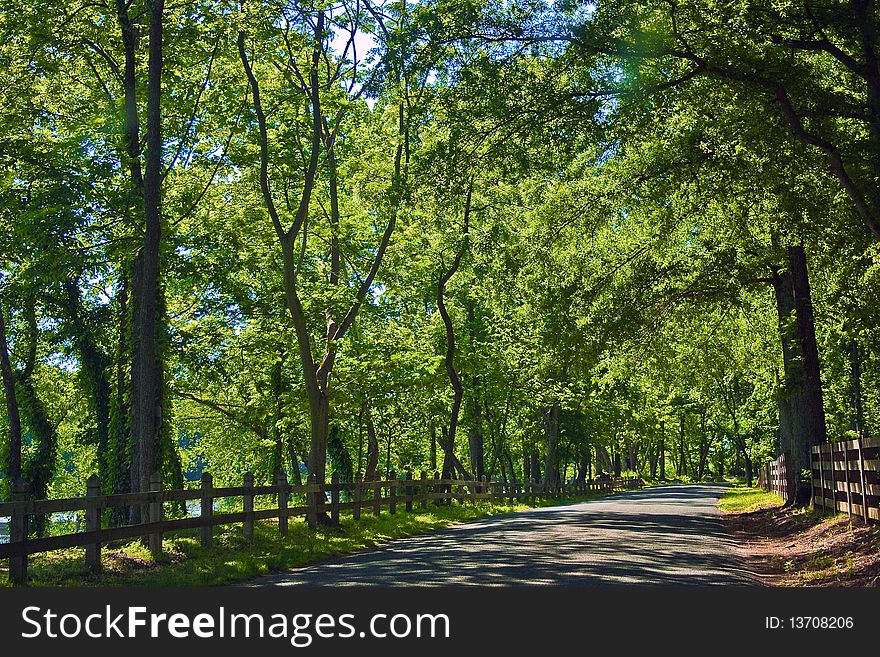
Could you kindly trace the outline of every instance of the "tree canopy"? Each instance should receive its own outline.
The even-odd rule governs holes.
[[[785,450],[806,470],[810,445],[876,432],[880,416],[880,186],[880,18],[873,2],[630,1],[266,0],[258,2],[131,0],[74,2],[8,0],[0,14],[0,360],[3,388],[0,498],[21,477],[36,498],[79,494],[95,472],[107,494],[146,489],[153,471],[178,488],[209,469],[220,486],[250,471],[267,484],[282,470],[294,481],[424,470],[458,476],[558,482],[628,471],[659,479],[753,476],[754,468]]]

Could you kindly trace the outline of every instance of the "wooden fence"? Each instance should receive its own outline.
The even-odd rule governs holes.
[[[797,479],[790,464],[790,457],[787,452],[758,469],[758,486],[765,490],[777,493],[787,502],[794,501],[797,491]]]
[[[851,516],[857,515],[868,521],[880,521],[880,439],[861,439],[850,441],[834,442],[812,447],[811,456],[813,507],[846,512]]]
[[[214,488],[211,474],[203,474],[200,488],[181,490],[163,490],[161,479],[154,475],[149,492],[114,495],[100,495],[100,482],[96,476],[89,478],[85,497],[50,500],[29,500],[27,486],[15,485],[11,502],[0,504],[0,517],[10,517],[10,543],[0,544],[0,559],[9,558],[9,580],[18,585],[27,581],[28,555],[71,547],[84,547],[86,564],[91,573],[101,570],[101,546],[114,541],[146,537],[154,559],[161,555],[163,534],[199,528],[201,545],[211,546],[214,526],[241,523],[244,538],[253,538],[254,524],[257,520],[277,519],[280,535],[287,536],[289,517],[305,516],[310,527],[316,528],[325,513],[336,524],[342,511],[350,512],[354,519],[359,519],[364,508],[377,517],[385,506],[390,514],[395,514],[400,503],[407,513],[417,507],[427,509],[429,502],[439,505],[470,501],[532,501],[575,497],[594,492],[610,492],[641,487],[644,483],[638,478],[599,480],[557,487],[528,483],[494,482],[475,480],[440,479],[436,472],[430,479],[424,471],[415,480],[410,472],[401,480],[392,471],[388,479],[368,482],[340,483],[335,473],[330,484],[319,484],[313,477],[305,486],[291,486],[283,475],[271,486],[255,486],[253,474],[246,473],[241,487]],[[28,539],[29,517],[55,513],[85,511],[85,531]],[[146,523],[114,527],[102,526],[102,510],[122,507],[138,507]],[[179,503],[199,500],[200,516],[165,519],[165,503]],[[213,501],[224,498],[241,498],[241,511],[215,513]],[[255,498],[274,497],[271,508],[255,509]],[[292,496],[297,500],[305,504],[290,506]],[[340,501],[343,492],[350,501]]]

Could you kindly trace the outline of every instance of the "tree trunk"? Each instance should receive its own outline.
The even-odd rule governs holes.
[[[560,408],[559,404],[554,402],[546,412],[545,417],[546,454],[544,479],[547,484],[551,486],[557,486],[559,475],[557,457],[557,449],[559,430],[559,424]]]
[[[443,448],[444,456],[442,463],[441,474],[441,478],[446,479],[454,477],[455,470],[452,464],[452,457],[454,454],[454,445],[450,445],[449,440],[449,433],[447,427],[443,426],[441,429],[441,447]]]
[[[161,122],[162,31],[164,0],[152,0],[149,5],[150,40],[148,58],[147,111],[147,131],[143,188],[144,230],[137,264],[133,298],[134,304],[132,376],[132,490],[148,491],[151,477],[157,470],[156,453],[161,423],[163,377],[161,356],[158,337],[161,326],[159,319],[161,220],[160,210],[162,141]]]
[[[358,418],[358,457],[356,475],[363,475],[364,445],[364,415],[366,407],[366,402],[364,402],[359,409]]]
[[[311,432],[311,446],[308,456],[307,465],[309,476],[314,475],[320,483],[326,482],[326,470],[327,444],[329,436],[329,400],[327,392],[316,383],[309,391],[309,401]]]
[[[744,437],[740,435],[737,424],[735,421],[734,436],[734,441],[737,448],[738,452],[744,463],[745,473],[747,485],[750,487],[752,486],[753,472],[752,462]]]
[[[659,448],[659,459],[660,481],[666,481],[666,459],[665,438],[661,438]]]
[[[358,287],[353,302],[338,322],[331,307],[326,309],[326,331],[323,357],[318,363],[312,351],[311,336],[305,312],[298,294],[296,246],[302,229],[309,216],[309,209],[323,150],[330,172],[329,191],[331,198],[331,229],[338,225],[339,213],[336,184],[335,125],[331,128],[322,112],[321,91],[324,86],[319,78],[322,62],[327,58],[325,26],[327,18],[326,11],[320,10],[313,25],[311,61],[306,89],[310,106],[311,138],[309,161],[306,167],[299,202],[291,226],[283,226],[276,208],[270,185],[268,127],[261,100],[259,83],[248,60],[245,46],[246,33],[239,30],[237,38],[238,53],[247,78],[259,131],[260,159],[259,183],[265,206],[281,246],[285,300],[295,328],[305,386],[309,401],[311,425],[311,447],[308,459],[309,473],[322,483],[326,480],[326,465],[331,399],[331,376],[337,352],[337,345],[355,321],[366,296],[370,291],[396,225],[397,205],[393,210],[367,273]],[[340,286],[340,250],[335,231],[331,230],[330,269],[328,285],[334,288]],[[402,186],[404,143],[395,146],[394,175],[391,190],[399,201],[403,198]],[[407,130],[401,105],[398,129],[405,143]]]
[[[641,445],[641,441],[635,441],[630,443],[628,451],[628,455],[629,465],[627,469],[634,472],[639,472],[639,456]]]
[[[123,83],[124,105],[124,156],[119,159],[128,166],[131,185],[129,209],[137,216],[143,212],[144,183],[141,162],[140,127],[136,70],[139,29],[131,22],[126,0],[116,0],[117,16],[121,34],[124,52]],[[139,475],[140,459],[137,436],[134,427],[133,397],[134,375],[131,368],[134,364],[133,349],[126,348],[117,349],[118,363],[117,375],[126,376],[130,379],[123,392],[121,379],[117,379],[117,398],[115,408],[114,434],[116,469],[113,485],[113,492],[129,492],[140,487]],[[122,308],[119,341],[120,345],[134,345],[135,339],[133,313],[127,308]],[[132,506],[128,512],[118,509],[111,511],[111,524],[135,523],[139,521],[139,507]],[[138,298],[140,282],[136,264],[131,274],[134,289],[132,293],[134,306]],[[120,291],[120,304],[126,307],[129,294],[128,277],[124,277]],[[128,372],[124,371],[121,359],[124,355],[130,358]],[[127,460],[126,467],[122,466],[123,459]]]
[[[660,425],[659,457],[660,481],[666,481],[666,460],[665,437],[665,421],[661,420]]]
[[[705,409],[700,409],[700,435],[699,458],[696,475],[697,481],[701,481],[704,475],[710,443],[706,434],[706,413]]]
[[[864,425],[863,402],[861,380],[861,362],[858,344],[854,338],[850,340],[848,351],[850,359],[851,372],[850,383],[850,403],[852,411],[851,424],[851,429],[858,434],[860,438],[863,437],[865,432]]]
[[[292,436],[288,436],[286,443],[287,445],[288,459],[290,463],[292,475],[292,483],[297,486],[303,486],[303,481],[299,465],[300,461],[295,448]]]
[[[744,440],[742,437],[739,437],[743,459],[744,459],[746,480],[747,486],[751,487],[753,480],[753,467],[751,458]]]
[[[507,469],[510,474],[510,479],[513,483],[517,483],[517,479],[516,472],[510,452],[505,446],[503,449],[507,465]]]
[[[441,272],[436,289],[436,298],[438,309],[445,328],[446,348],[444,359],[445,368],[453,390],[453,403],[450,415],[449,426],[444,442],[446,446],[444,462],[444,472],[447,472],[447,460],[452,468],[455,459],[454,448],[460,411],[464,390],[454,364],[456,344],[454,330],[451,318],[445,304],[444,296],[446,285],[459,268],[461,261],[468,246],[468,234],[471,192],[469,188],[466,203],[464,217],[464,241],[459,249],[451,266],[447,272]]]
[[[677,473],[680,476],[687,476],[688,472],[686,450],[686,445],[685,441],[686,437],[686,415],[682,414],[680,418],[679,435],[679,457],[678,461],[679,465]]]
[[[379,451],[379,446],[374,423],[369,405],[366,405],[366,412],[365,410],[368,442],[366,464],[364,479],[366,481],[375,481],[377,478],[377,474]]]
[[[596,469],[597,473],[601,471],[610,472],[613,467],[613,463],[606,447],[602,445],[595,445],[596,453]]]
[[[471,471],[476,480],[481,480],[485,472],[484,457],[484,445],[482,429],[482,411],[480,401],[477,393],[480,383],[479,377],[472,376],[471,425],[468,437],[469,451],[471,466]]]
[[[537,484],[541,483],[541,476],[540,457],[538,451],[534,450],[531,455],[530,474],[532,483]]]
[[[55,473],[58,439],[56,426],[51,422],[45,404],[38,396],[29,372],[26,376],[19,377],[17,389],[18,397],[25,422],[35,439],[36,446],[23,470],[23,477],[30,485],[30,494],[33,499],[47,499],[50,485]],[[37,536],[44,536],[46,528],[46,516],[43,514],[31,515],[31,529]]]
[[[471,378],[471,406],[470,410],[471,424],[468,439],[471,471],[476,480],[481,480],[485,472],[484,451],[483,421],[480,394],[480,377],[475,374]],[[470,354],[474,353],[477,336],[477,330],[475,314],[475,305],[473,300],[469,295],[466,300],[467,312],[467,320]],[[468,200],[468,208],[470,204]]]
[[[392,434],[393,429],[390,420],[389,421],[387,434],[386,449],[386,469],[385,467],[386,476],[390,476],[391,471],[392,473],[391,460]]]
[[[805,377],[809,417],[808,449],[800,455],[805,457],[803,469],[810,469],[810,447],[826,442],[827,434],[821,381],[820,362],[815,331],[814,315],[804,246],[794,246],[789,248],[789,262],[792,274],[792,286],[794,294],[798,329]]]
[[[591,448],[589,444],[587,444],[582,451],[577,476],[577,483],[583,485],[589,477],[589,473],[591,466]]]
[[[9,428],[9,436],[6,475],[6,479],[11,485],[17,482],[21,477],[22,435],[19,407],[15,387],[15,377],[9,355],[7,332],[3,310],[0,306],[0,368],[2,372],[3,383]]]
[[[771,280],[775,291],[785,374],[783,393],[780,399],[780,450],[790,454],[795,475],[799,478],[800,472],[811,467],[810,448],[826,441],[826,429],[820,377],[820,368],[804,247],[800,246],[789,247],[789,272],[775,272]]]

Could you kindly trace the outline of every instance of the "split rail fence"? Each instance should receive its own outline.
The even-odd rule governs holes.
[[[865,438],[858,440],[833,442],[815,446],[811,448],[812,494],[813,506],[821,509],[846,512],[851,516],[861,516],[865,522],[880,521],[880,440],[873,438]]]
[[[642,487],[644,483],[638,478],[596,480],[557,487],[525,482],[442,479],[435,473],[430,479],[424,471],[417,480],[408,472],[402,480],[393,471],[386,480],[340,483],[335,473],[330,483],[319,485],[313,476],[304,486],[290,485],[282,474],[271,486],[255,486],[253,474],[245,473],[241,487],[214,488],[211,474],[203,474],[200,489],[164,490],[159,475],[153,477],[149,492],[102,496],[99,478],[89,478],[85,497],[49,500],[29,500],[27,485],[13,486],[12,501],[0,504],[0,517],[10,517],[10,542],[0,545],[0,559],[9,559],[9,579],[18,585],[27,582],[28,557],[32,554],[73,547],[84,547],[86,565],[91,572],[100,572],[102,546],[115,541],[146,537],[154,559],[162,554],[163,534],[199,528],[201,545],[211,546],[215,526],[241,523],[244,538],[252,539],[256,520],[277,519],[280,536],[288,535],[288,518],[304,516],[312,529],[328,514],[331,523],[338,523],[342,511],[350,512],[354,519],[359,519],[363,510],[379,517],[384,506],[393,515],[401,504],[408,513],[416,507],[427,509],[429,502],[438,506],[458,501],[531,501],[577,497],[593,492],[610,492]],[[28,538],[29,517],[84,511],[86,530],[55,536]],[[105,528],[102,518],[104,509],[138,507],[145,523]],[[165,504],[199,500],[199,516],[165,519]],[[215,513],[215,499],[241,498],[241,511]],[[273,496],[273,507],[255,509],[255,498]],[[305,503],[291,506],[291,500]],[[343,492],[349,501],[342,501]]]

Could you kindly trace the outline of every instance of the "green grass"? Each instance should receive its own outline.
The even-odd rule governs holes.
[[[288,537],[280,537],[276,522],[264,521],[255,524],[253,541],[247,541],[241,536],[241,525],[215,527],[214,546],[202,548],[196,530],[166,535],[162,560],[153,563],[148,550],[139,541],[106,547],[102,550],[102,574],[91,576],[84,567],[84,549],[75,548],[34,555],[30,558],[29,573],[32,586],[211,586],[244,581],[264,574],[300,567],[332,557],[379,545],[394,539],[432,531],[453,524],[488,516],[524,510],[531,507],[521,504],[479,502],[436,507],[405,513],[401,505],[392,517],[385,508],[379,517],[368,515],[367,508],[359,521],[343,516],[340,527],[310,530],[303,518],[290,518]],[[595,494],[575,500],[537,502],[537,507],[600,497]],[[0,566],[0,586],[7,585],[6,562]]]
[[[761,489],[739,484],[728,488],[718,502],[719,509],[725,513],[745,513],[784,505],[784,499],[776,493],[768,492]]]

